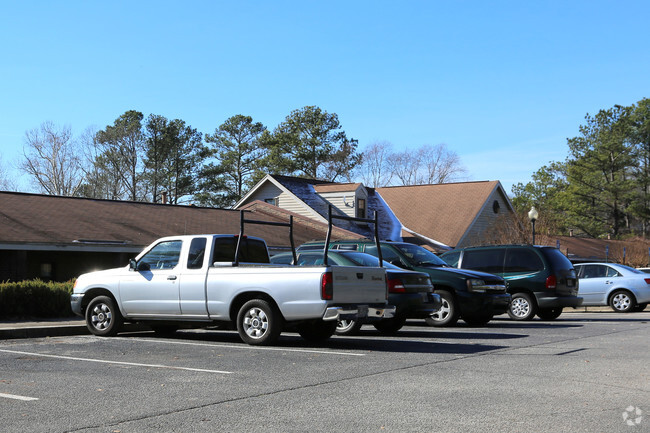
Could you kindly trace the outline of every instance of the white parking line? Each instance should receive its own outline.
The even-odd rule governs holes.
[[[137,339],[124,337],[114,337],[111,339],[121,339],[130,341],[162,343],[183,345],[200,346],[225,348],[229,348],[249,350],[259,350],[274,351],[293,352],[315,354],[321,354],[345,356],[357,356],[361,357],[366,356],[365,354],[349,352],[342,352],[318,350],[274,347],[264,346],[240,345],[218,344],[201,343],[173,340],[138,338]]]
[[[156,364],[149,364],[114,361],[86,358],[72,357],[59,355],[55,355],[36,353],[17,351],[0,349],[0,352],[41,357],[70,360],[78,361],[91,362],[122,365],[142,367],[153,368],[169,369],[199,372],[226,374],[232,374],[232,372],[227,371],[213,370],[193,368],[172,366]]]
[[[34,401],[39,400],[38,398],[15,395],[10,394],[0,393],[0,398],[6,398],[24,401]]]

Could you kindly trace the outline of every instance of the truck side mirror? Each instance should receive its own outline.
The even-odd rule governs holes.
[[[145,262],[141,262],[139,263],[134,260],[135,259],[130,259],[129,262],[129,269],[135,271],[148,271],[151,269],[149,263]]]

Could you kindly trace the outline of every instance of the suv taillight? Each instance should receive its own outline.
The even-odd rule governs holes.
[[[388,292],[391,293],[406,293],[406,289],[403,283],[400,279],[396,278],[389,278],[388,281]]]
[[[546,280],[546,288],[549,289],[556,289],[557,285],[557,279],[555,275],[550,275]]]
[[[324,300],[333,300],[333,277],[331,272],[326,272],[322,274],[321,283],[321,298]]]

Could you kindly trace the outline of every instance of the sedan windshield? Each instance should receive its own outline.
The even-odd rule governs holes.
[[[410,262],[415,266],[429,266],[448,267],[447,263],[431,252],[420,246],[411,244],[397,244],[395,245]]]

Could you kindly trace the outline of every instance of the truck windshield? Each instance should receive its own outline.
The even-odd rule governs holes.
[[[425,266],[448,267],[447,263],[431,252],[420,246],[412,244],[395,244],[394,246],[406,257],[413,266]]]

